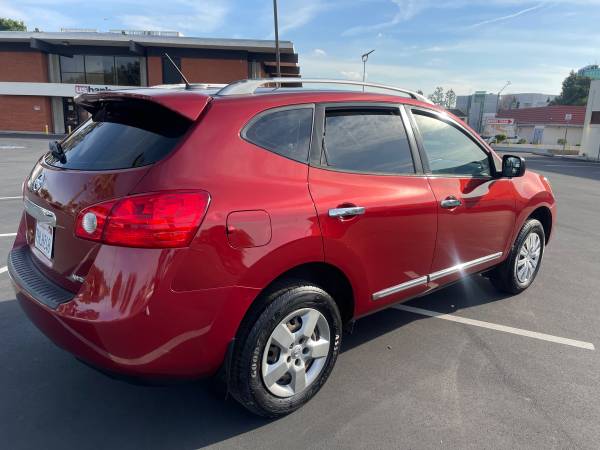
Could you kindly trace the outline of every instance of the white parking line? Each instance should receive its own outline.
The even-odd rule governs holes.
[[[400,310],[431,317],[475,326],[528,337],[532,338],[580,348],[590,350],[595,350],[594,344],[587,342],[560,337],[526,330],[477,320],[462,317],[450,314],[446,314],[405,305],[397,305],[393,308]]]
[[[6,197],[0,197],[0,200],[5,200],[16,199],[20,199],[23,197],[21,196],[10,196]]]
[[[0,267],[0,274],[5,273],[3,272],[7,272],[7,266],[2,266],[4,267]]]
[[[0,234],[0,237],[7,237],[16,236],[17,233],[2,233],[4,234]]]

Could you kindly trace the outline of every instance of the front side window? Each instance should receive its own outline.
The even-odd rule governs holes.
[[[342,110],[334,109],[326,111],[324,147],[322,164],[337,170],[378,174],[413,174],[415,170],[407,136],[402,120],[397,110],[385,109],[356,109]]]
[[[474,176],[490,176],[490,168],[488,155],[474,142],[465,134],[453,125],[433,117],[415,111],[413,114],[422,139],[424,149],[429,165],[432,174],[440,174]]]
[[[279,110],[267,113],[254,120],[242,133],[242,137],[254,144],[293,160],[307,163],[312,129],[313,111],[312,107]]]

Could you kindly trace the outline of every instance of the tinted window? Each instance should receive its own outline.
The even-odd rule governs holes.
[[[324,157],[322,163],[330,167],[342,170],[376,173],[414,173],[414,167],[409,144],[404,126],[401,117],[393,110],[330,110],[326,112]]]
[[[64,140],[61,144],[66,156],[66,162],[62,162],[50,154],[46,156],[47,163],[59,167],[84,170],[106,170],[131,168],[151,164],[166,156],[177,144],[184,133],[189,129],[191,122],[176,114],[159,106],[147,102],[133,101],[109,102],[95,111],[90,119]]]
[[[257,145],[291,159],[302,162],[307,162],[312,128],[313,108],[296,108],[291,109],[275,111],[264,114],[250,124],[243,133],[244,138]]]
[[[115,79],[114,56],[85,55],[85,63],[86,79],[88,83],[95,84],[115,84]]]
[[[415,112],[414,116],[421,135],[424,148],[429,164],[429,168],[433,174],[445,174],[479,176],[490,176],[489,160],[487,154],[465,134],[455,127],[441,120]]]
[[[172,63],[164,56],[162,58],[162,73],[163,77],[162,84],[179,84],[183,82],[180,73],[174,68]],[[181,58],[176,56],[172,56],[173,61],[180,70],[181,68]]]

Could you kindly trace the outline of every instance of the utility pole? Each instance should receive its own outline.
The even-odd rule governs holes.
[[[280,54],[279,42],[278,19],[277,4],[277,0],[273,0],[274,25],[275,33],[276,58],[276,74],[278,78],[281,77]]]
[[[366,62],[368,61],[369,55],[375,51],[375,49],[361,55],[361,57],[363,64],[363,70],[362,79],[363,83],[365,82],[366,78]],[[362,90],[364,93],[365,88],[363,84]]]
[[[563,153],[565,153],[567,143],[568,127],[570,122],[572,118],[572,114],[568,113],[566,113],[565,116],[565,123],[566,121],[565,129],[565,133],[563,143]]]
[[[497,116],[499,111],[500,105],[500,96],[503,91],[510,85],[511,85],[511,81],[507,81],[505,85],[500,90],[497,95],[496,118]]]

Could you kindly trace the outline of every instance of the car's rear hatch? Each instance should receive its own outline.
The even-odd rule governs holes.
[[[75,237],[74,231],[75,220],[82,209],[90,205],[128,195],[154,164],[181,146],[191,128],[211,99],[208,95],[194,92],[146,89],[122,92],[108,92],[80,97],[76,100],[91,114],[91,118],[61,142],[57,148],[43,156],[34,168],[24,188],[24,198],[26,214],[27,240],[34,262],[42,272],[58,284],[75,293],[94,260],[100,244]]]

